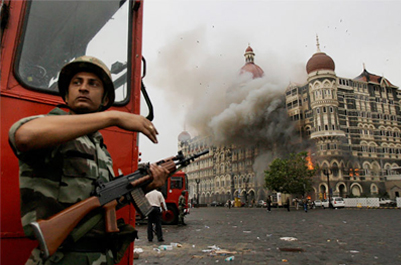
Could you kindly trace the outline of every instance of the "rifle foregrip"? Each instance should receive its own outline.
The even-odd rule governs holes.
[[[112,201],[104,205],[103,207],[105,211],[105,226],[106,232],[110,233],[115,232],[119,232],[118,225],[117,227],[116,213],[116,209],[117,201],[115,200]]]

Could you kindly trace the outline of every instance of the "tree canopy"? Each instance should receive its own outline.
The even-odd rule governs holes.
[[[312,190],[312,179],[315,174],[317,169],[312,169],[308,168],[308,160],[307,162],[308,152],[301,152],[297,154],[291,153],[287,159],[276,158],[270,165],[270,169],[265,171],[265,186],[270,189],[278,192],[290,194],[304,194],[304,193]]]

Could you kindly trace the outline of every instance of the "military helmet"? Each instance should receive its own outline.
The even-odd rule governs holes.
[[[186,190],[183,190],[182,193],[182,195],[185,195],[186,194]]]
[[[115,98],[115,91],[111,76],[110,70],[108,68],[102,61],[94,57],[90,56],[82,56],[77,58],[63,67],[59,75],[58,83],[59,93],[65,102],[65,97],[68,91],[69,86],[70,82],[74,75],[80,72],[88,72],[92,73],[96,75],[102,80],[104,88],[104,94],[109,100],[106,106],[102,106],[101,110],[105,110],[109,108],[114,102]]]

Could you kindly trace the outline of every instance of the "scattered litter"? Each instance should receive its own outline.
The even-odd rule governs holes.
[[[195,245],[192,245],[193,248],[195,248]]]
[[[237,226],[232,226],[233,228],[237,228]]]
[[[243,233],[251,233],[251,231],[243,231]]]
[[[304,252],[304,249],[300,248],[279,248],[280,251],[287,252]]]
[[[197,258],[202,259],[203,257],[204,256],[194,255],[193,254],[192,258]]]
[[[159,248],[153,248],[153,250],[159,253],[161,252]]]
[[[294,241],[299,240],[297,238],[293,237],[282,237],[279,239],[286,241]]]
[[[330,238],[329,240],[328,238],[327,242],[331,242]]]
[[[348,244],[344,242],[340,242],[338,239],[337,242],[339,245],[346,245]]]
[[[220,250],[220,248],[218,246],[214,245],[212,246],[208,246],[209,249],[216,250]]]
[[[271,234],[266,234],[267,237],[271,237],[273,235]]]
[[[179,244],[177,243],[171,243],[169,244],[173,247],[178,247]]]
[[[158,248],[161,250],[173,250],[173,246],[169,245],[160,245]]]
[[[288,262],[288,260],[286,259],[282,259],[282,262]]]
[[[201,231],[201,229],[196,229],[197,232]]]
[[[210,228],[210,227],[205,225],[205,228]]]
[[[233,256],[229,256],[231,257],[228,257],[224,260],[227,261],[232,261],[236,258]]]
[[[216,254],[223,255],[233,255],[238,253],[235,251],[221,250],[219,250],[215,252]]]
[[[143,249],[141,248],[134,248],[134,253],[139,253],[137,254],[143,253]]]
[[[260,237],[257,237],[258,240],[260,240]]]
[[[179,248],[183,247],[181,246],[183,245],[178,243],[177,246]]]
[[[359,253],[359,251],[355,250],[350,250],[350,253]]]
[[[343,221],[343,223],[348,223],[345,221]]]

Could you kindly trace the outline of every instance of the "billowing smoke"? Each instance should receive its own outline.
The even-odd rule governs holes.
[[[253,168],[262,181],[263,173],[274,158],[287,154],[300,151],[302,143],[295,130],[294,124],[288,117],[285,100],[285,90],[288,85],[289,78],[305,72],[304,65],[296,61],[287,60],[288,53],[282,57],[274,53],[265,63],[257,51],[255,61],[265,72],[265,78],[252,79],[250,74],[239,75],[239,70],[245,63],[243,55],[246,45],[241,44],[240,48],[233,48],[232,43],[221,43],[221,50],[216,49],[210,50],[215,45],[209,45],[205,39],[206,29],[198,29],[183,34],[167,45],[159,53],[159,64],[163,66],[157,72],[159,86],[165,89],[167,99],[172,101],[171,107],[178,111],[177,107],[185,108],[186,114],[185,125],[192,135],[212,135],[216,145],[229,145],[233,144],[244,147],[258,147],[259,153]],[[235,37],[227,40],[239,39]],[[303,80],[307,79],[302,75]]]
[[[227,92],[234,94],[229,97],[236,100],[228,104],[227,108],[219,114],[211,118],[211,120],[208,125],[209,131],[213,134],[216,144],[228,145],[233,144],[243,147],[257,147],[259,151],[253,167],[257,175],[259,184],[263,182],[263,173],[274,158],[283,156],[290,153],[296,153],[305,148],[304,143],[296,132],[295,123],[288,117],[284,95],[285,90],[285,86],[278,84],[271,84],[268,77],[251,79],[244,83],[238,84]]]

